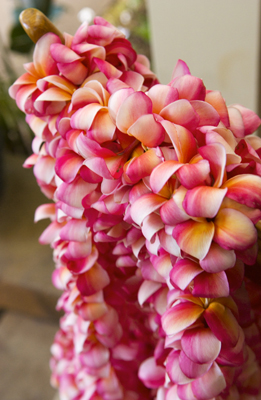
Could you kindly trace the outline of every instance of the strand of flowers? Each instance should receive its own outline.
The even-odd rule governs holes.
[[[26,166],[34,165],[34,173],[43,192],[56,201],[55,205],[44,205],[37,210],[36,219],[50,215],[53,221],[41,237],[41,241],[53,243],[56,266],[53,282],[64,291],[58,306],[66,311],[53,347],[53,383],[60,386],[61,399],[142,399],[155,397],[159,400],[230,399],[250,400],[251,396],[260,399],[260,371],[251,348],[260,346],[260,337],[254,319],[245,312],[247,297],[242,287],[244,264],[254,264],[257,252],[255,223],[260,219],[260,138],[247,136],[258,127],[260,120],[254,113],[238,105],[228,108],[219,92],[206,90],[201,79],[192,76],[184,62],[178,61],[170,85],[159,85],[145,58],[136,54],[119,31],[98,17],[92,27],[82,26],[73,38],[66,34],[64,46],[54,34],[46,34],[36,45],[33,63],[26,66],[28,73],[18,79],[10,91],[20,108],[28,114],[27,121],[37,135],[33,145],[34,155],[27,160]],[[140,381],[151,391],[146,390]]]

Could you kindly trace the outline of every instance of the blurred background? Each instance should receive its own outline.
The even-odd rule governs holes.
[[[32,132],[26,124],[23,113],[19,111],[14,102],[8,95],[8,88],[23,71],[23,64],[32,60],[33,45],[20,26],[18,16],[23,9],[30,7],[38,8],[50,18],[60,31],[74,34],[82,21],[92,22],[95,15],[100,15],[116,26],[123,30],[137,52],[144,54],[151,60],[153,69],[162,83],[169,83],[176,61],[180,58],[187,62],[192,74],[202,78],[207,88],[220,90],[228,104],[239,103],[261,114],[260,99],[260,0],[211,0],[94,0],[1,0],[0,27],[0,360],[0,398],[4,400],[53,400],[55,392],[49,385],[49,349],[58,326],[59,314],[54,310],[59,294],[52,286],[51,281],[53,266],[51,250],[38,244],[37,240],[49,221],[42,221],[33,225],[34,209],[47,201],[38,188],[32,172],[22,168],[22,164],[31,151]]]

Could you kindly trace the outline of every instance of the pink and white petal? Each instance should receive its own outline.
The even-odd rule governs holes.
[[[175,225],[188,220],[190,218],[183,208],[182,204],[186,194],[187,190],[182,186],[180,186],[175,192],[172,198],[165,203],[160,209],[160,214],[163,221],[166,225],[175,226]]]
[[[188,358],[184,352],[185,351],[181,351],[179,357],[179,365],[181,370],[188,378],[193,379],[197,378],[205,374],[210,368],[212,364],[212,362],[201,364],[193,362],[190,358]]]
[[[220,208],[222,202],[226,194],[227,190],[208,186],[199,186],[187,191],[186,195],[182,204],[184,209],[187,214],[193,217],[214,218],[218,212]]]
[[[181,256],[180,255],[180,249],[176,241],[173,237],[172,235],[168,234],[162,230],[158,233],[160,244],[164,250],[168,252],[168,253],[177,257]]]
[[[67,249],[65,253],[65,257],[69,260],[75,260],[79,259],[84,258],[90,255],[92,251],[92,242],[91,240],[92,236],[90,232],[86,241],[87,242],[78,242],[70,241],[68,245]]]
[[[50,48],[52,44],[61,44],[61,40],[58,36],[53,33],[49,32],[40,38],[36,43],[33,55],[33,60],[36,71],[39,77],[45,77],[45,76],[58,74],[58,70],[55,62],[51,55]]]
[[[92,103],[96,103],[102,105],[103,105],[101,96],[96,91],[91,88],[87,87],[81,87],[74,92],[72,96],[71,103],[71,108],[74,109],[78,109]]]
[[[96,64],[99,69],[108,79],[113,78],[120,78],[122,74],[123,73],[114,66],[108,62],[104,60],[97,58],[93,58],[94,63]]]
[[[239,110],[236,108],[232,106],[229,106],[228,109],[229,118],[230,124],[229,128],[237,138],[242,138],[245,136],[245,132],[243,118]]]
[[[71,49],[60,43],[55,43],[50,46],[50,51],[53,59],[58,63],[70,63],[75,61],[81,59],[81,57]]]
[[[215,231],[215,227],[212,221],[208,222],[207,221],[199,222],[191,220],[180,223],[175,226],[173,232],[173,236],[182,250],[194,257],[200,260],[204,258],[208,252],[214,236]]]
[[[56,194],[57,198],[65,203],[70,206],[78,208],[83,208],[82,205],[82,201],[85,196],[95,190],[97,186],[97,184],[91,184],[82,180],[80,176],[77,176],[73,182],[69,183],[62,183],[57,190]]]
[[[261,210],[256,208],[251,208],[243,204],[238,202],[239,201],[233,200],[231,199],[226,196],[223,201],[221,208],[230,208],[239,211],[246,216],[255,224],[261,219]]]
[[[200,260],[200,265],[206,272],[213,273],[221,272],[233,267],[235,264],[236,260],[236,256],[234,251],[232,250],[227,250],[221,247],[216,243],[212,242],[209,251],[204,259]]]
[[[133,158],[127,166],[125,173],[132,183],[136,183],[140,180],[150,175],[153,169],[161,162],[161,158],[157,155],[157,150],[152,148],[147,151],[139,156]]]
[[[200,120],[198,126],[202,126],[207,125],[217,126],[218,125],[220,121],[220,117],[218,113],[213,106],[204,101],[198,100],[194,100],[190,102],[196,112],[199,116]]]
[[[89,296],[94,294],[103,289],[110,283],[110,279],[108,274],[99,264],[95,264],[92,268],[82,274],[79,275],[77,281],[77,287],[82,295],[85,296]]]
[[[162,317],[162,326],[165,332],[168,336],[173,335],[189,327],[200,318],[204,311],[204,308],[195,303],[189,302],[183,302],[176,305],[168,310]]]
[[[41,156],[37,161],[37,162],[34,167],[34,174],[36,178],[43,182],[47,184],[50,184],[55,174],[55,160],[53,157],[47,156]]]
[[[154,282],[150,280],[144,280],[141,285],[138,292],[138,301],[140,305],[142,307],[146,300],[148,300],[150,296],[156,292],[162,285],[162,283],[158,282]]]
[[[184,127],[193,132],[198,127],[200,120],[200,118],[188,100],[182,99],[181,100],[177,100],[163,108],[161,112],[160,111],[160,116],[169,121],[176,124]]]
[[[152,100],[153,106],[152,112],[158,114],[160,114],[161,110],[171,103],[172,103],[177,100],[178,100],[178,93],[177,89],[171,87],[166,85],[158,84],[152,87],[148,92],[146,92],[147,96]]]
[[[81,108],[74,113],[71,118],[71,127],[74,129],[89,130],[97,113],[102,109],[106,109],[99,104],[93,103],[87,105],[82,108]]]
[[[227,107],[224,99],[219,91],[207,91],[205,101],[213,106],[218,113],[220,117],[221,122],[226,126],[224,127],[229,127],[229,119]]]
[[[28,73],[25,73],[22,75],[9,87],[8,92],[10,97],[14,99],[16,98],[16,95],[21,86],[28,85],[32,85],[36,86],[37,80],[38,77],[32,76],[32,75]]]
[[[151,188],[154,193],[158,193],[163,187],[171,177],[183,164],[173,160],[167,160],[169,161],[164,161],[154,168],[150,176],[150,184]]]
[[[61,240],[72,241],[85,242],[89,236],[88,231],[89,233],[89,228],[87,228],[87,221],[85,220],[80,220],[70,219],[66,224],[61,230],[60,235]]]
[[[179,398],[182,400],[197,400],[197,399],[194,394],[192,390],[191,382],[187,384],[183,385],[178,385],[177,388],[177,393],[179,397],[177,400],[179,400]],[[173,400],[176,400],[176,398],[173,398]],[[172,400],[172,398],[168,399],[171,400]]]
[[[186,376],[183,372],[180,367],[179,356],[180,358],[180,351],[176,351],[174,349],[168,356],[166,366],[166,371],[171,381],[174,383],[183,385],[188,383],[192,380]]]
[[[152,389],[155,389],[162,386],[164,384],[165,380],[165,370],[163,367],[156,364],[154,357],[150,357],[141,363],[140,368],[139,366],[138,376],[145,386]]]
[[[99,110],[96,115],[89,130],[89,134],[91,137],[93,139],[99,143],[103,143],[109,141],[113,141],[115,138],[115,133],[116,127],[113,122],[108,112],[108,109],[104,107]]]
[[[193,76],[189,74],[184,74],[186,75],[180,76],[178,77],[171,82],[171,86],[177,88],[177,89],[179,93],[179,98],[181,99],[194,100],[205,100],[206,89],[204,85],[202,80],[200,78]]]
[[[191,260],[187,259],[179,259],[181,260],[177,261],[170,272],[170,280],[173,285],[174,286],[184,291],[187,287],[195,277],[203,272],[202,268],[196,263]]]
[[[217,358],[221,348],[221,343],[212,332],[211,329],[199,327],[200,328],[195,328],[186,330],[182,336],[181,341],[182,349],[189,359],[196,363],[203,364],[207,363],[212,362]]]
[[[61,157],[57,158],[55,165],[55,171],[58,176],[65,182],[72,182],[75,178],[84,160],[83,158],[74,152],[69,150]]]
[[[64,90],[57,87],[51,87],[38,96],[35,102],[37,103],[39,101],[67,101],[71,100],[71,94]]]
[[[145,114],[149,114],[152,113],[152,101],[142,92],[134,92],[127,97],[119,108],[118,113],[116,117],[116,125],[122,132],[127,133],[128,129],[132,126],[137,119]]]
[[[120,108],[123,103],[130,95],[134,93],[134,91],[133,89],[128,87],[128,88],[119,89],[119,90],[112,94],[109,100],[108,105],[109,112],[111,117],[114,122],[116,122],[117,115]],[[127,131],[126,129],[125,134]]]
[[[234,104],[232,107],[238,110],[240,113],[242,117],[244,126],[244,135],[248,135],[256,131],[257,129],[260,125],[261,121],[257,114],[251,110],[246,108],[243,106],[238,104]],[[230,106],[229,109],[230,111]]]
[[[44,230],[39,238],[39,243],[42,244],[51,244],[58,239],[59,239],[59,234],[61,229],[64,225],[64,223],[59,223],[56,221],[54,221]]]
[[[121,81],[127,85],[132,88],[136,91],[140,91],[142,87],[144,81],[144,77],[140,74],[134,71],[130,71],[132,70],[123,72],[120,78]]]
[[[176,64],[172,73],[172,77],[171,78],[172,80],[178,77],[183,76],[187,74],[191,75],[190,71],[187,65],[183,60],[179,59]]]
[[[133,220],[136,224],[141,225],[144,219],[150,214],[158,209],[162,204],[166,202],[166,199],[162,197],[155,194],[150,193],[144,195],[135,201],[131,207],[131,216]]]
[[[240,212],[236,210],[232,209],[225,208],[220,210],[215,219],[215,230],[214,241],[218,244],[225,249],[230,250],[245,250],[250,247],[254,245],[257,240],[257,232],[255,227],[250,219]]]
[[[31,85],[28,85],[20,87],[16,95],[16,103],[19,109],[23,111],[25,113],[31,113],[33,112],[33,108],[32,107],[31,112],[29,112],[32,105],[31,95],[37,90],[37,88],[35,84]]]
[[[157,214],[153,213],[149,215],[143,220],[142,227],[142,229],[141,229],[144,236],[147,240],[151,240],[155,234],[156,233],[164,227],[164,225],[162,221],[160,216]]]
[[[198,400],[207,400],[212,399],[219,395],[227,386],[226,381],[223,374],[221,370],[215,362],[206,374],[192,382],[192,389],[194,394]]]
[[[190,131],[184,127],[179,125],[175,125],[169,121],[164,121],[160,122],[166,131],[173,145],[178,157],[178,161],[181,163],[186,163],[190,161],[192,157],[198,153],[196,140]]]
[[[217,338],[219,340],[226,345],[234,347],[238,341],[240,332],[240,327],[236,319],[230,309],[219,302],[213,301],[204,312],[204,317],[209,327],[213,333]]]
[[[57,64],[60,74],[61,74],[65,77],[71,82],[75,85],[81,85],[84,81],[88,74],[88,68],[84,65],[83,65],[81,61],[75,61],[69,64],[61,63]]]
[[[129,87],[129,85],[128,85],[119,79],[112,78],[108,80],[106,84],[106,88],[107,90],[111,95],[117,92],[122,89],[128,89]]]
[[[207,183],[210,177],[210,166],[208,161],[206,160],[201,160],[197,162],[183,165],[177,172],[177,176],[179,180],[184,187],[188,189],[192,189],[197,186],[204,185]]]
[[[210,298],[221,297],[228,297],[230,290],[228,280],[225,272],[223,271],[216,273],[209,273],[204,271],[200,276],[196,276],[194,280],[194,286],[192,292],[193,295],[199,297],[206,297]]]
[[[164,129],[160,123],[156,121],[153,114],[146,114],[139,117],[131,126],[126,133],[133,136],[141,142],[148,147],[155,147],[161,144],[165,137],[165,133]]]
[[[58,75],[50,75],[38,80],[37,82],[37,86],[41,91],[45,91],[48,86],[47,82],[48,83],[49,83],[56,87],[61,89],[71,94],[71,96],[76,89],[76,86],[74,85],[69,81],[63,77]]]
[[[226,164],[226,151],[223,145],[216,143],[217,144],[212,144],[205,146],[199,148],[198,151],[201,156],[209,162],[212,175],[213,175],[215,181],[213,186],[215,187],[219,187],[221,186],[223,182]]]
[[[222,187],[228,189],[226,196],[235,201],[245,205],[252,208],[259,208],[260,210],[261,204],[261,177],[255,175],[245,174],[235,176],[230,179],[226,181]]]
[[[50,218],[52,221],[55,217],[56,209],[54,203],[46,203],[48,204],[43,204],[38,207],[37,208],[35,212],[34,218],[34,222],[38,222],[38,221],[46,218]]]

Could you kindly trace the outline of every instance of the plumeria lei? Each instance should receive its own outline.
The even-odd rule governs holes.
[[[59,389],[61,400],[261,400],[260,362],[261,356],[259,294],[244,272],[255,264],[257,253],[257,233],[255,225],[261,218],[261,139],[250,135],[259,127],[260,119],[256,114],[240,105],[227,106],[220,92],[206,89],[201,79],[192,76],[185,62],[178,60],[169,85],[159,84],[145,56],[137,55],[122,33],[102,18],[96,17],[93,26],[81,25],[75,35],[64,34],[65,44],[54,33],[47,33],[36,44],[32,62],[25,65],[26,72],[10,87],[10,94],[26,115],[26,120],[34,132],[33,153],[25,162],[24,167],[33,167],[36,179],[43,193],[54,202],[42,205],[36,210],[35,219],[50,218],[51,222],[40,238],[40,243],[52,245],[56,267],[52,277],[54,285],[63,291],[56,308],[64,311],[51,351],[52,384]]]

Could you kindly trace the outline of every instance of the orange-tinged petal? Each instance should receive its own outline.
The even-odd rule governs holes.
[[[165,133],[164,129],[160,123],[156,121],[154,116],[151,114],[146,114],[139,117],[135,123],[128,129],[127,133],[133,136],[141,142],[146,146],[151,147],[155,147],[161,144],[165,137]]]
[[[51,55],[50,46],[55,43],[61,44],[60,38],[56,35],[50,32],[41,37],[37,42],[34,50],[33,59],[35,68],[39,77],[44,77],[50,75],[58,74],[58,70],[55,62]]]
[[[164,119],[176,124],[183,126],[191,131],[195,130],[199,126],[200,118],[188,100],[180,99],[166,106],[160,113],[160,114]]]
[[[155,85],[146,93],[148,97],[152,100],[153,106],[153,113],[159,114],[163,108],[167,106],[169,104],[177,100],[178,100],[178,93],[177,89],[173,88],[172,87],[160,84],[156,84],[158,85]]]
[[[224,99],[219,91],[208,91],[206,95],[205,101],[213,106],[218,113],[220,117],[221,122],[227,127],[229,126],[229,120],[227,107]]]
[[[209,222],[205,221],[199,222],[193,220],[189,220],[179,224],[175,226],[173,232],[173,236],[182,250],[191,255],[201,260],[205,257],[208,252],[214,235],[215,229],[213,222]]]
[[[84,273],[79,275],[77,281],[77,286],[82,295],[87,296],[93,295],[94,294],[101,290],[105,287],[110,283],[110,279],[108,274],[99,264],[95,264],[93,267]]]
[[[137,121],[137,119],[145,114],[150,114],[152,111],[152,101],[142,92],[134,92],[127,97],[118,110],[118,113],[116,119],[116,125],[121,131],[126,133],[131,126]],[[127,89],[122,89],[125,90]]]
[[[182,164],[177,161],[173,160],[169,160],[159,164],[159,165],[154,168],[151,174],[150,179],[150,185],[153,192],[157,193],[161,190],[168,180],[183,164]]]
[[[169,309],[162,317],[162,326],[167,335],[173,335],[187,328],[200,318],[204,311],[204,308],[196,304],[189,302],[184,302],[177,305]]]
[[[151,213],[158,209],[166,200],[166,199],[162,197],[155,194],[150,193],[144,195],[134,202],[134,203],[131,207],[131,216],[134,222],[140,226],[145,217],[146,217]]]
[[[244,250],[254,245],[257,239],[257,232],[251,220],[239,211],[232,209],[225,208],[220,210],[215,219],[215,230],[214,241],[218,244],[225,249],[230,250]]]
[[[211,273],[215,273],[226,270],[233,267],[234,266],[236,261],[236,257],[235,252],[231,250],[231,251],[224,249],[221,247],[216,243],[212,242],[211,246],[209,250],[209,251],[204,259],[200,260],[200,266],[207,272]]]
[[[239,337],[240,331],[240,327],[236,319],[232,313],[230,309],[224,306],[218,302],[214,301],[214,302],[210,303],[208,307],[204,313],[204,317],[207,323],[211,330],[218,339],[223,343],[233,347],[237,344]]]
[[[228,188],[227,194],[226,196],[236,201],[249,207],[256,208],[261,208],[261,177],[254,175],[247,174],[243,174],[231,178],[224,183],[223,188]]]
[[[187,191],[185,198],[182,204],[183,204],[184,209],[188,215],[195,217],[214,218],[218,212],[222,202],[226,194],[227,190],[225,189],[221,189],[208,186],[199,186]]]
[[[215,181],[213,186],[215,187],[219,187],[221,186],[223,182],[226,164],[226,151],[223,145],[219,143],[218,143],[200,147],[198,150],[199,154],[205,159],[209,161],[210,166],[212,175],[213,175]]]

